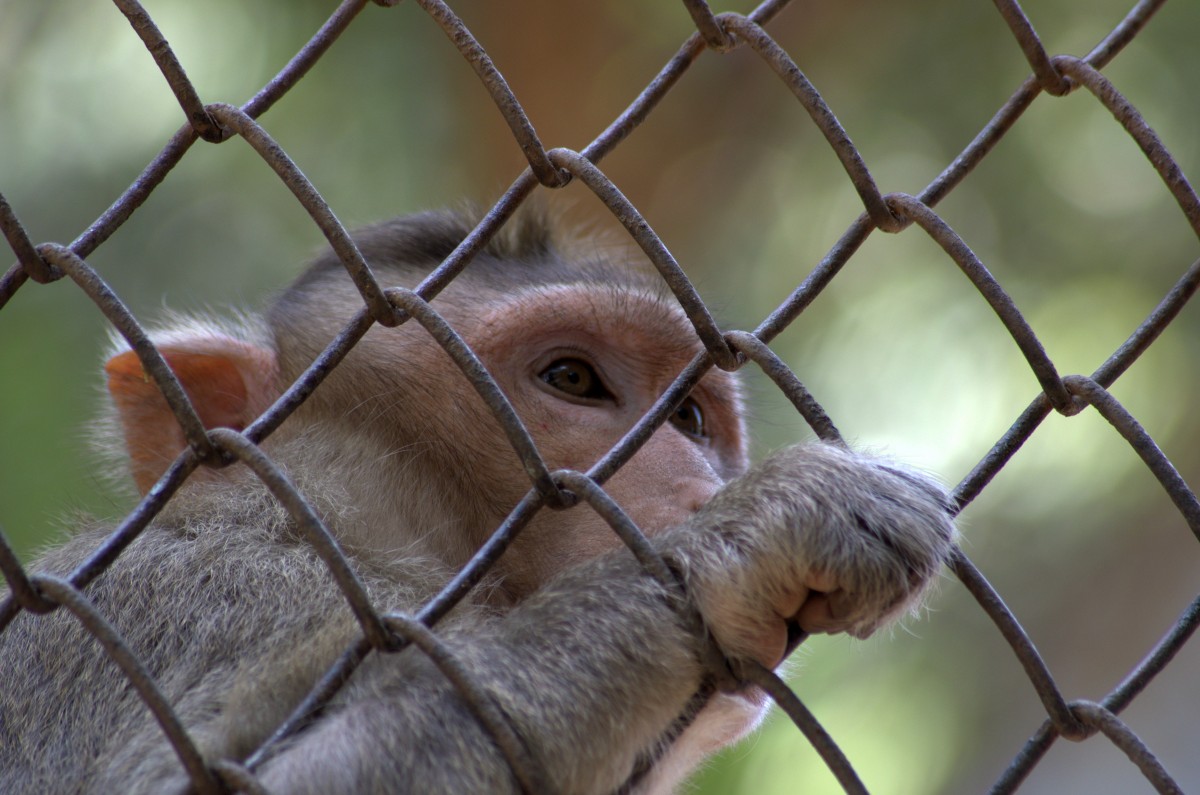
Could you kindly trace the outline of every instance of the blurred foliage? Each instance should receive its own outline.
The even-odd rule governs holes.
[[[1135,455],[1093,411],[1070,419],[1053,416],[965,514],[963,544],[1028,629],[1069,698],[1102,698],[1166,629],[1200,585],[1195,539]],[[1090,373],[1123,341],[1197,255],[1196,238],[1136,146],[1084,91],[1059,99],[1041,97],[990,157],[937,208],[1015,298],[1062,373]],[[848,179],[800,106],[751,52],[705,54],[638,132],[602,163],[733,327],[753,327],[795,288],[862,209]],[[897,236],[873,235],[823,295],[774,344],[850,439],[934,470],[952,483],[965,475],[1037,393],[1037,382],[990,310],[938,247],[913,228]],[[387,10],[371,6],[308,76],[261,120],[349,225],[469,199],[489,202],[520,172],[522,156],[471,71],[415,3]],[[874,794],[983,792],[1044,716],[1031,688],[997,631],[949,576],[928,618],[865,644],[821,637],[806,644],[794,686],[847,753]],[[72,240],[125,189],[180,123],[182,114],[142,45],[112,5],[61,0],[0,0],[0,188],[36,240]],[[768,27],[836,111],[884,191],[918,192],[971,140],[1029,71],[1019,49],[990,3],[797,1]],[[125,226],[89,259],[141,319],[152,320],[164,305],[186,310],[260,305],[322,241],[318,231],[271,172],[236,138],[218,147],[199,144]],[[71,283],[24,286],[0,316],[0,524],[26,556],[61,530],[74,510],[119,517],[130,501],[106,485],[118,469],[88,451],[85,425],[97,410],[106,323]],[[477,1],[454,4],[517,92],[547,146],[584,147],[643,87],[691,30],[682,4],[573,0]],[[144,0],[206,101],[243,102],[287,61],[336,4],[328,0]],[[1105,73],[1153,125],[1187,174],[1198,166],[1200,4],[1169,3]],[[1200,481],[1197,452],[1200,322],[1192,305],[1113,389],[1193,485]],[[717,793],[835,793],[834,781],[790,722],[775,715],[763,733],[726,753],[701,776],[697,791]],[[1200,787],[1200,760],[1194,753],[1200,655],[1192,644],[1123,716],[1185,787]],[[1121,753],[1099,738],[1076,747],[1056,746],[1027,783],[1030,792],[1130,793],[1149,789]],[[1051,53],[1085,54],[1129,9],[1130,0],[1042,0],[1027,9]],[[756,429],[764,450],[807,435],[795,413],[765,380],[750,372]],[[614,223],[579,185],[548,198],[585,226],[612,232]]]

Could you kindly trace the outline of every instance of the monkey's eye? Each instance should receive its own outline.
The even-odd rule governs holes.
[[[693,398],[688,398],[674,411],[669,420],[677,429],[690,436],[698,438],[703,438],[707,436],[702,410],[697,402]]]
[[[538,374],[540,379],[555,389],[573,397],[597,400],[612,400],[613,396],[604,385],[592,366],[585,361],[575,358],[563,358],[553,362]]]

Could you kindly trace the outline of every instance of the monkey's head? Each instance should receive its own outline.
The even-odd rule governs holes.
[[[512,404],[549,467],[586,470],[628,431],[701,348],[691,325],[656,275],[593,251],[565,255],[540,216],[519,216],[431,304],[467,342]],[[314,503],[336,491],[354,519],[332,523],[348,547],[379,552],[411,551],[415,543],[453,566],[465,561],[532,485],[499,424],[450,357],[412,320],[395,329],[374,326],[266,446],[304,485],[319,483]],[[207,425],[244,428],[305,370],[363,305],[339,261],[330,253],[322,256],[270,306],[260,331],[185,324],[155,338]],[[651,532],[679,523],[747,464],[738,382],[733,375],[714,369],[605,488],[644,530]],[[531,591],[551,573],[619,544],[613,531],[591,509],[583,505],[564,511],[541,510],[498,565],[505,590],[517,598]],[[115,355],[106,369],[138,486],[145,493],[185,445],[182,434],[153,383],[146,380],[133,353]],[[413,287],[453,250],[474,224],[450,213],[430,213],[386,222],[357,233],[355,241],[383,286]],[[211,485],[246,476],[234,467],[202,475]]]

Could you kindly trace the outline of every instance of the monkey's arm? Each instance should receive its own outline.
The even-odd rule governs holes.
[[[612,793],[631,775],[639,755],[650,750],[700,687],[702,672],[699,661],[702,639],[687,631],[677,594],[648,576],[627,552],[593,562],[565,574],[501,618],[486,625],[447,631],[442,639],[475,680],[485,687],[508,719],[554,793]],[[263,779],[273,793],[323,793],[373,791],[438,793],[518,791],[515,779],[499,749],[443,675],[414,648],[396,658],[375,656],[357,673],[342,708],[321,721],[263,769]]]
[[[790,620],[811,631],[848,631],[862,637],[912,603],[936,573],[954,535],[942,490],[919,475],[836,448],[814,445],[787,449],[729,485],[687,525],[655,538],[656,547],[679,572],[725,653],[774,666],[782,655]],[[700,662],[707,639],[691,628],[675,587],[655,581],[623,550],[564,573],[498,621],[447,633],[445,640],[470,673],[502,708],[553,792],[609,793],[625,782],[698,692],[705,674]],[[347,708],[329,715],[263,770],[265,780],[282,792],[402,791],[423,792],[502,792],[515,790],[514,778],[496,746],[442,676],[409,650],[402,660],[374,658],[346,698]]]

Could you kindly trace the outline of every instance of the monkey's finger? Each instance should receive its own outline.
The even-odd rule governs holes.
[[[765,623],[755,625],[758,627],[750,645],[757,651],[752,655],[768,668],[773,668],[789,655],[796,643],[793,636],[799,629],[791,620],[810,597],[810,590],[803,585],[776,595],[769,605],[771,614]]]
[[[808,633],[803,630],[795,621],[791,620],[786,622],[787,634],[787,641],[785,645],[784,655],[784,659],[790,656],[803,641],[808,638]]]
[[[805,602],[815,593],[828,593],[838,591],[839,587],[836,580],[831,573],[815,570],[809,572],[803,579],[802,583],[793,589],[786,590],[775,598],[771,606],[776,615],[782,620],[787,621],[793,619],[800,611]]]
[[[840,586],[836,578],[832,573],[817,569],[808,572],[804,579],[803,584],[812,591],[824,593],[832,593],[839,590]]]
[[[839,634],[846,631],[855,637],[862,638],[869,636],[874,627],[860,627],[859,607],[853,595],[840,587],[827,592],[813,591],[792,619],[805,632],[814,633]]]
[[[824,633],[835,634],[843,630],[845,625],[833,615],[829,593],[812,592],[809,597],[801,606],[795,615],[793,620],[801,629],[810,634]]]

